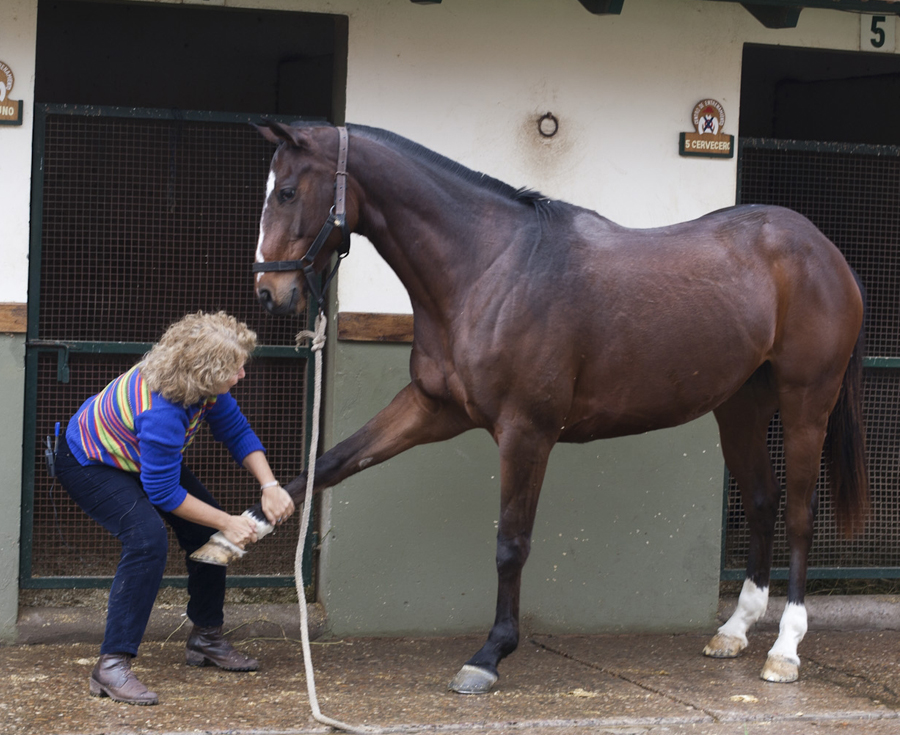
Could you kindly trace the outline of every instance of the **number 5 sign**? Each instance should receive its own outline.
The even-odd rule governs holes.
[[[896,47],[896,36],[897,16],[892,14],[880,15],[870,15],[862,14],[860,18],[860,51],[894,52]]]

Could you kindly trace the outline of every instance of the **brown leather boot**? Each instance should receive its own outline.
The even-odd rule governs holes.
[[[157,705],[159,700],[156,693],[148,690],[138,679],[131,669],[131,655],[126,653],[118,653],[101,655],[90,676],[90,695],[101,697],[107,696],[118,702],[139,705]]]
[[[224,637],[222,633],[222,626],[214,627],[201,627],[194,625],[186,645],[186,661],[188,665],[201,666],[212,664],[226,670],[233,671],[256,671],[259,667],[259,662],[237,651]]]

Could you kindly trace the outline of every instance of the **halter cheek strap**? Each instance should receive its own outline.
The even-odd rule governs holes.
[[[348,134],[345,127],[338,127],[339,139],[338,159],[334,185],[335,193],[334,203],[326,220],[312,244],[301,259],[254,263],[251,272],[280,272],[302,270],[310,292],[318,303],[320,312],[324,305],[324,295],[342,260],[350,251],[350,232],[347,226],[346,217],[347,165],[348,141]],[[321,287],[314,267],[314,261],[335,227],[339,228],[342,233],[341,242],[336,251],[339,259]]]

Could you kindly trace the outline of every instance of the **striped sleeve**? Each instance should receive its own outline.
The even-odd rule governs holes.
[[[114,380],[98,394],[84,403],[76,418],[78,425],[80,443],[88,459],[110,465],[129,472],[139,472],[141,464],[139,447],[135,427],[135,417],[152,406],[152,395],[136,366]]]

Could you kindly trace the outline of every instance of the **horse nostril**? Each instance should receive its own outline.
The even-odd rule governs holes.
[[[262,288],[258,292],[258,299],[261,304],[267,311],[272,312],[274,308],[274,300],[271,293],[268,289]]]

